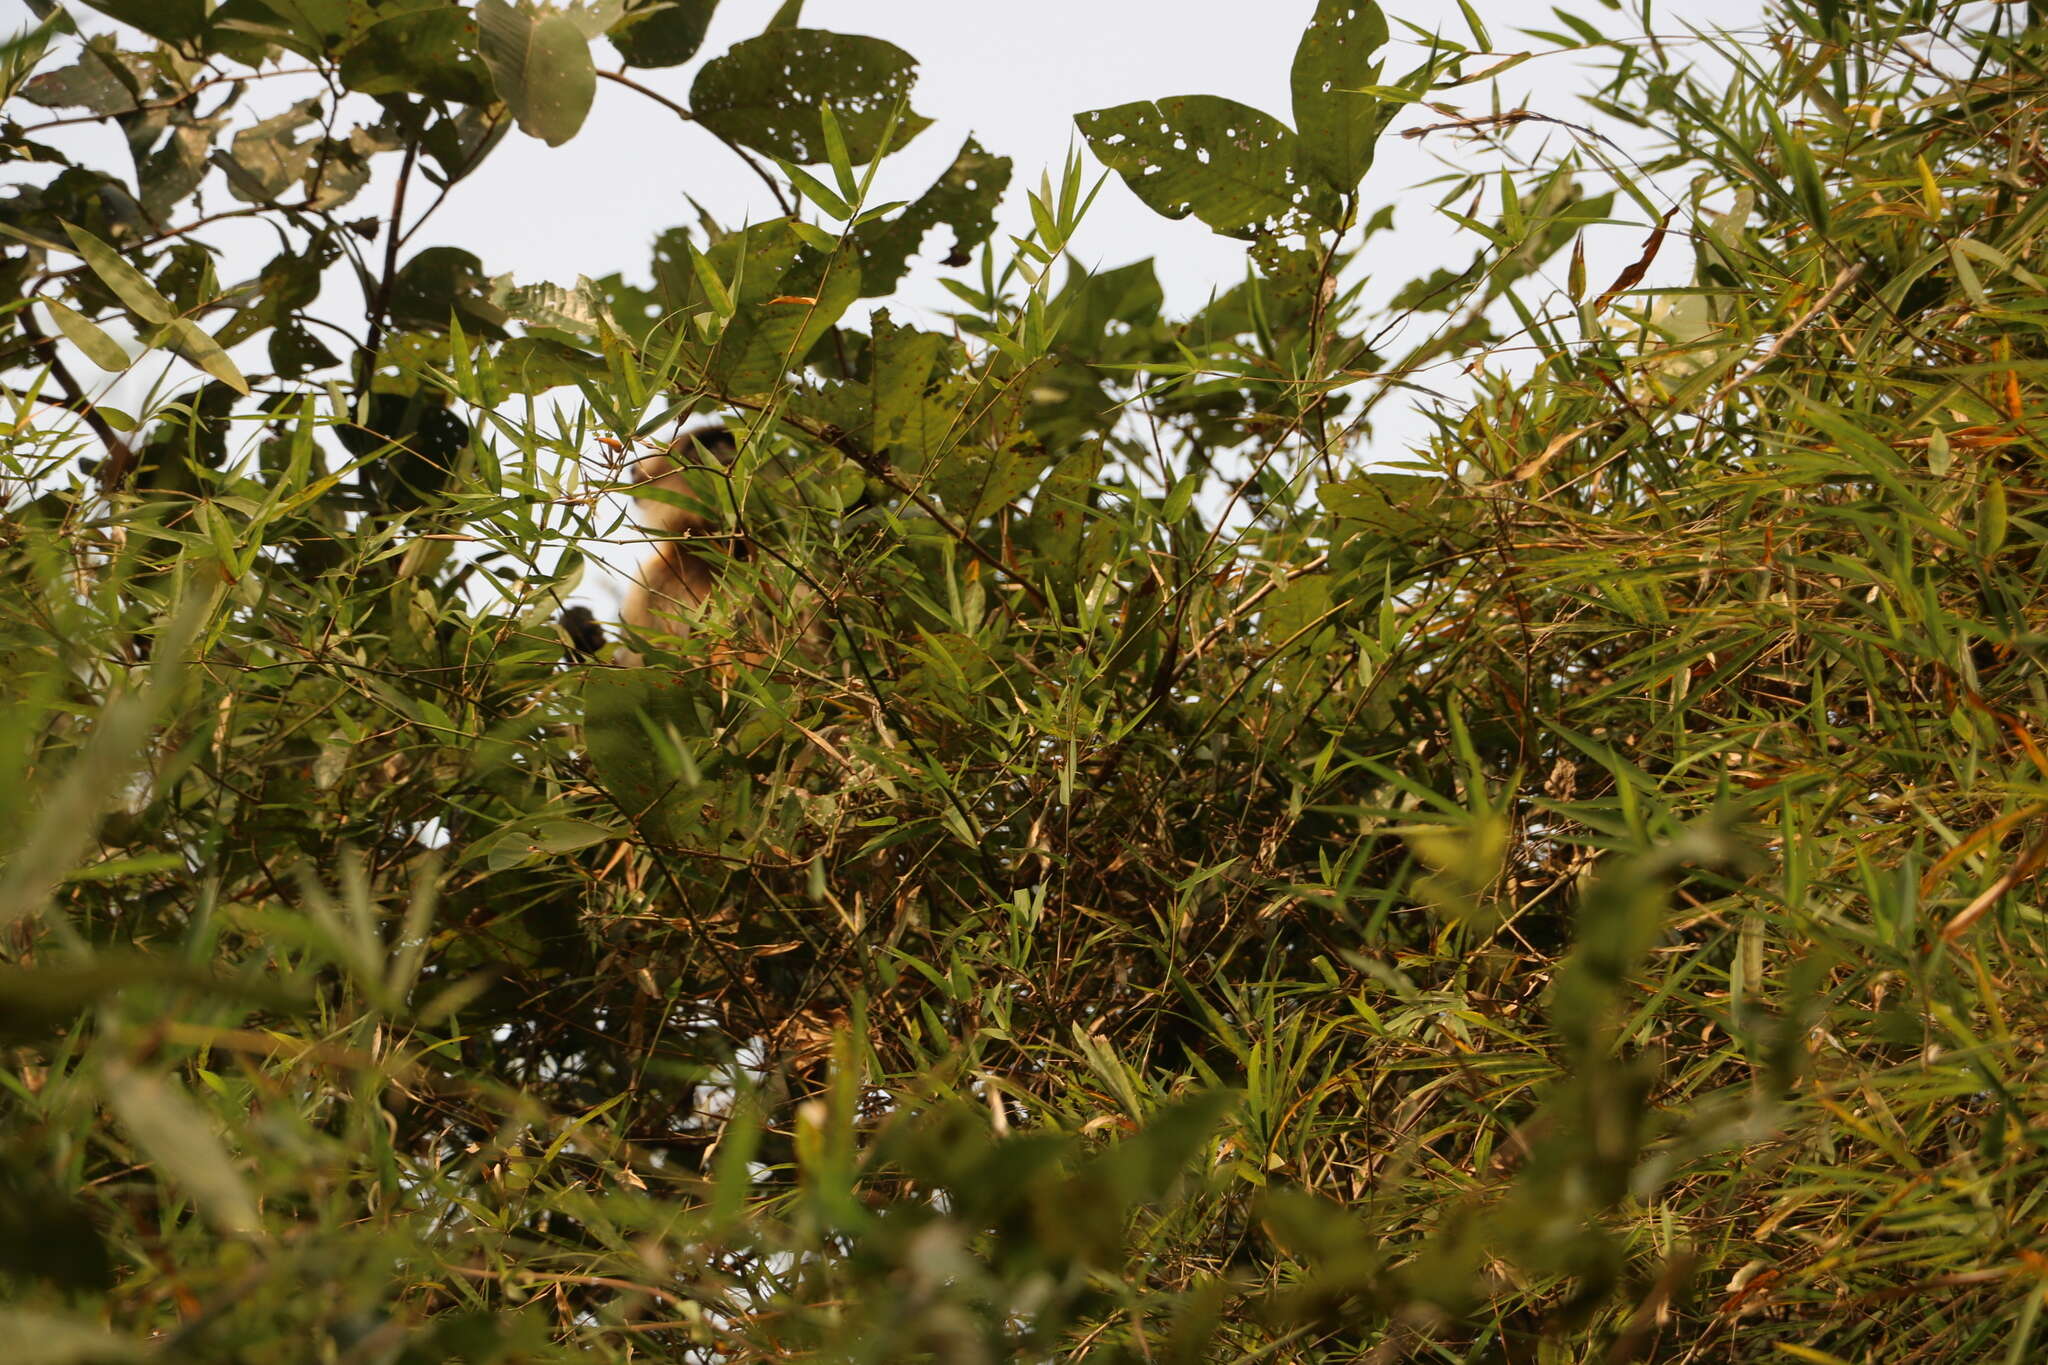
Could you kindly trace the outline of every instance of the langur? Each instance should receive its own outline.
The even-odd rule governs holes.
[[[680,635],[689,633],[719,590],[724,567],[730,562],[751,560],[754,548],[745,536],[725,531],[704,494],[704,478],[713,478],[738,455],[733,435],[721,427],[701,427],[681,434],[666,451],[641,459],[635,467],[637,520],[661,538],[643,564],[621,607],[622,624],[641,633]],[[788,600],[766,583],[753,590],[759,598],[725,605],[736,607],[798,608],[800,619],[794,630],[780,629],[771,632],[815,664],[829,653],[823,611],[815,593],[800,585]],[[757,625],[782,613],[751,614]],[[760,659],[763,655],[743,650],[741,657]],[[664,496],[645,496],[641,489]]]
[[[664,537],[644,563],[622,606],[621,620],[636,631],[682,634],[712,594],[718,574],[714,561],[690,548],[691,538],[711,539],[719,530],[705,512],[669,500],[636,496],[637,517],[643,526]],[[721,427],[702,427],[682,433],[666,452],[642,458],[635,467],[635,489],[657,490],[686,500],[693,491],[689,469],[713,463],[728,465],[737,453],[733,436]],[[743,541],[728,541],[727,555],[744,559],[747,550]]]

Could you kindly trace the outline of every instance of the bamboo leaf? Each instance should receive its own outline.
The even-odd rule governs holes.
[[[133,312],[147,322],[162,324],[171,322],[177,315],[177,310],[161,292],[117,251],[99,238],[82,228],[68,222],[63,225],[74,246],[94,274]]]
[[[65,336],[98,367],[109,372],[126,371],[132,360],[123,347],[94,323],[60,301],[50,298],[44,298],[39,301]]]

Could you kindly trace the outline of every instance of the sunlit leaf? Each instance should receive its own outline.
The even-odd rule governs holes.
[[[132,361],[123,347],[95,324],[61,302],[47,297],[40,301],[67,339],[77,346],[94,364],[107,371],[118,372],[125,370]]]
[[[159,1075],[120,1064],[110,1064],[100,1085],[107,1104],[120,1120],[137,1147],[179,1193],[188,1195],[218,1232],[224,1235],[252,1235],[263,1226],[252,1191],[217,1135],[211,1122],[193,1100]]]
[[[476,11],[482,55],[494,78],[498,94],[510,108],[521,130],[553,147],[567,142],[581,127],[595,98],[596,76],[588,39],[575,21],[559,12],[518,8],[509,0],[479,0]]]

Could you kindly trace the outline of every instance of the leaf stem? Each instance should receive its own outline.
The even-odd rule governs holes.
[[[785,195],[782,188],[766,170],[740,146],[710,129],[706,129],[737,156],[763,181],[785,216],[793,219],[797,216],[795,207]],[[598,70],[597,75],[637,92],[661,105],[682,119],[703,126],[687,107],[621,72]]]

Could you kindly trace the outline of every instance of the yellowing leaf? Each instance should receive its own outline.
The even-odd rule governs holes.
[[[125,349],[97,325],[58,300],[45,298],[40,301],[64,336],[102,370],[118,373],[127,369],[131,361]]]
[[[186,318],[174,318],[156,335],[155,344],[166,346],[210,375],[245,395],[249,392],[248,382],[217,342],[194,322]]]

